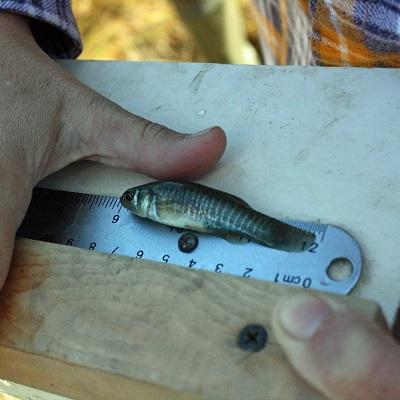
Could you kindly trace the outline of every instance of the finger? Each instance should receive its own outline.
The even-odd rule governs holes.
[[[72,129],[80,131],[80,142],[86,146],[87,158],[105,163],[109,165],[128,168],[160,179],[165,178],[187,179],[199,177],[209,170],[221,157],[224,152],[226,144],[226,137],[224,131],[218,127],[214,127],[195,135],[185,135],[176,132],[166,127],[141,118],[130,113],[108,100],[92,93],[87,102],[89,106],[85,108],[80,107],[75,125]]]
[[[0,159],[0,180],[1,184],[0,199],[0,219],[1,223],[0,236],[0,290],[3,286],[10,266],[13,251],[15,235],[19,225],[21,223],[31,198],[31,193],[32,181],[26,177],[26,172],[19,169],[16,163],[9,159]]]
[[[385,332],[359,314],[338,303],[328,302],[308,294],[300,294],[280,302],[274,311],[273,326],[277,339],[286,353],[293,366],[307,381],[326,395],[329,399],[338,400],[391,400],[400,399],[400,348],[394,340]]]
[[[4,230],[0,230],[0,242],[3,248],[0,254],[0,291],[3,286],[5,282],[8,272],[11,261],[12,254],[14,243],[15,230],[13,225],[7,221],[4,225]],[[1,212],[0,214],[2,216],[3,216]]]
[[[397,310],[394,323],[392,328],[392,332],[393,336],[395,339],[400,345],[400,304],[397,309]]]
[[[0,258],[0,290],[3,286],[9,269],[9,267],[11,260],[14,243],[14,239],[16,231],[16,223],[13,221],[11,213],[4,208],[0,209],[0,216],[2,223],[2,227],[0,230],[0,241],[1,245]]]

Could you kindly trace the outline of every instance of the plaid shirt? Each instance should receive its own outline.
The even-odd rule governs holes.
[[[51,56],[57,58],[75,58],[80,54],[82,47],[80,36],[71,8],[71,4],[69,0],[0,0],[0,11],[4,11],[16,13],[27,16],[32,18],[32,31],[35,38],[42,49]]]
[[[284,65],[290,64],[307,65],[349,66],[380,67],[400,67],[400,0],[394,0],[253,0],[254,15],[257,21],[265,64]]]
[[[257,21],[265,64],[284,64],[344,66],[348,65],[372,67],[377,66],[400,67],[400,0],[253,0],[255,17]],[[79,55],[82,49],[79,32],[71,8],[70,0],[0,0],[0,10],[18,13],[33,18],[32,31],[38,43],[50,56],[62,58],[73,58]]]

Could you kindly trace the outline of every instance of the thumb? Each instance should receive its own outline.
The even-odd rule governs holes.
[[[294,367],[306,380],[332,400],[400,400],[400,348],[394,340],[388,334],[361,315],[342,303],[324,300],[320,297],[307,294],[300,294],[281,301],[274,310],[273,321],[273,326],[277,339]]]
[[[97,161],[114,166],[127,168],[160,179],[167,178],[186,179],[199,177],[212,167],[220,158],[225,150],[226,140],[224,131],[218,127],[214,127],[194,135],[184,135],[130,113],[116,104],[94,92],[90,91],[89,96],[85,96],[85,108],[78,104],[75,108],[76,122],[70,127],[75,133],[79,131],[79,144],[84,146],[85,158]]]

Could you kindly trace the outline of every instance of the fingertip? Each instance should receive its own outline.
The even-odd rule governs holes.
[[[218,126],[214,126],[210,128],[209,128],[197,133],[188,135],[185,137],[188,139],[194,139],[203,137],[204,138],[209,138],[209,139],[214,141],[218,141],[222,144],[226,144],[226,136],[225,132],[222,127]]]
[[[214,157],[217,161],[221,158],[226,148],[227,140],[226,133],[220,126],[215,126],[210,128],[194,134],[186,135],[184,139],[190,141],[191,145],[196,147],[203,148],[208,151],[213,153]]]
[[[390,337],[365,317],[341,302],[325,298],[319,295],[300,294],[277,303],[273,316],[273,329],[278,341],[296,370],[311,384],[332,399],[343,400],[364,399],[376,399],[383,390],[387,390],[388,398],[392,399],[399,395],[400,388],[397,384],[394,371],[398,370],[400,362],[400,349]],[[359,397],[353,397],[356,390]]]
[[[149,173],[154,177],[158,179],[193,180],[200,177],[209,171],[221,158],[225,152],[227,140],[224,130],[220,127],[216,126],[209,129],[198,134],[188,135],[173,142],[168,142],[164,148],[159,152],[159,163],[156,164],[157,168]]]
[[[222,157],[225,151],[227,143],[227,138],[224,130],[220,126],[216,126],[209,129],[208,132],[199,136],[195,136],[189,139],[191,148],[185,148],[188,153],[188,158],[194,161],[192,166],[193,169],[189,177],[196,178],[202,175],[215,165]],[[189,155],[192,154],[193,158]]]
[[[225,151],[227,144],[227,137],[225,132],[221,127],[217,126],[213,128],[212,129],[210,133],[211,135],[211,139],[215,146],[217,151],[216,152],[217,157],[216,159],[217,161],[221,158]]]

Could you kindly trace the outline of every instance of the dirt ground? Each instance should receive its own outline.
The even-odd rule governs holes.
[[[80,57],[82,59],[133,60],[144,61],[160,60],[169,61],[209,61],[204,56],[171,2],[167,0],[72,0],[75,15],[83,38],[84,50]],[[251,42],[256,42],[256,27],[251,15],[249,4],[250,0],[240,0],[245,18],[247,33]]]

